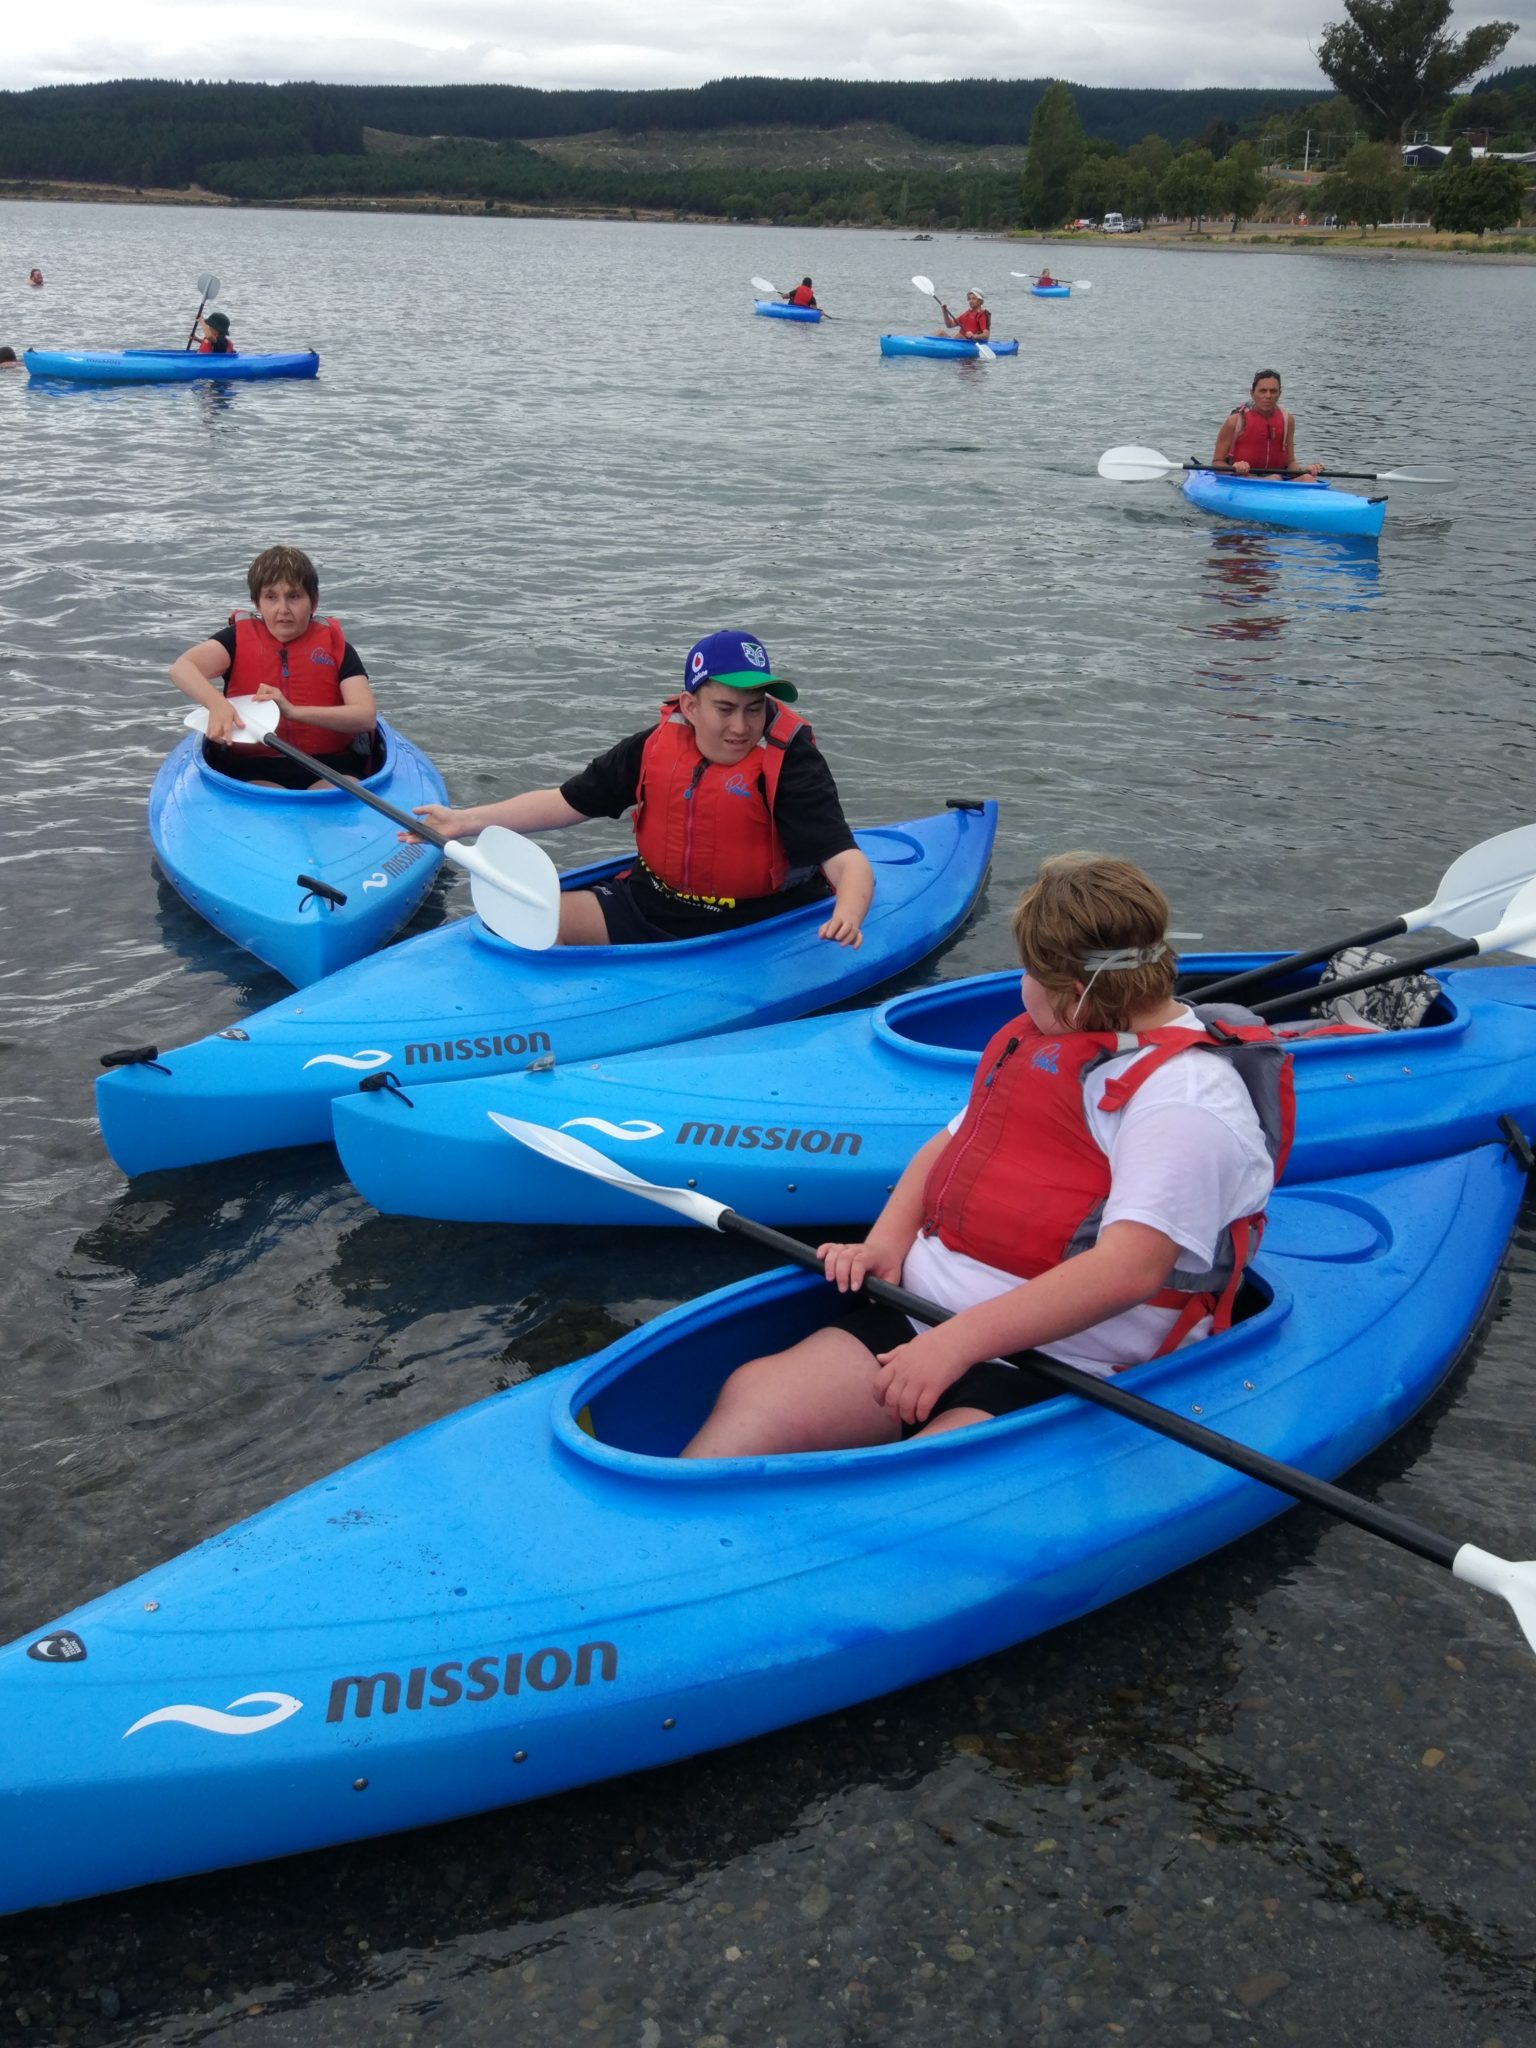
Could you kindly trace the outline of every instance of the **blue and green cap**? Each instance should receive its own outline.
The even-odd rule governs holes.
[[[721,630],[708,635],[696,642],[685,661],[684,690],[691,694],[707,681],[742,690],[763,690],[780,701],[794,703],[798,693],[793,682],[773,676],[765,646],[757,637],[739,630]]]

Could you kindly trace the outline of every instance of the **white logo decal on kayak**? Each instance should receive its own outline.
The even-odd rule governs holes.
[[[229,1736],[247,1736],[275,1727],[301,1710],[302,1702],[294,1696],[278,1692],[255,1692],[231,1701],[227,1710],[221,1711],[193,1704],[175,1704],[154,1711],[142,1717],[123,1733],[125,1739],[150,1726],[161,1723],[180,1723],[212,1733]],[[235,1709],[266,1704],[270,1710],[259,1714],[239,1714]]]
[[[380,870],[365,879],[362,885],[364,892],[378,888],[388,888],[389,876]]]
[[[630,1142],[640,1142],[661,1136],[663,1127],[640,1119],[633,1119],[620,1126],[597,1117],[583,1116],[566,1121],[558,1128],[565,1130],[581,1127],[590,1127],[616,1140]]]
[[[352,1056],[325,1054],[316,1056],[305,1062],[303,1070],[328,1064],[359,1072],[368,1072],[387,1064],[391,1054],[385,1051],[364,1049]]]

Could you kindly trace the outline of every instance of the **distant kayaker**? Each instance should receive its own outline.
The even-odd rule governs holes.
[[[207,743],[209,763],[236,780],[296,790],[327,788],[298,764],[263,744],[231,743],[242,698],[276,702],[282,715],[276,734],[304,752],[351,772],[365,772],[378,715],[369,679],[359,656],[334,618],[317,618],[318,576],[312,560],[298,548],[278,544],[259,553],[247,573],[253,613],[232,613],[229,626],[181,654],[168,671],[174,685],[208,713]]]
[[[1234,409],[1219,430],[1212,465],[1241,475],[1271,473],[1313,477],[1322,473],[1322,464],[1298,465],[1294,451],[1295,416],[1280,406],[1281,379],[1277,370],[1260,370],[1252,380],[1250,400]]]
[[[0,370],[11,369],[20,369],[24,367],[17,355],[16,350],[8,345],[0,347]]]
[[[1255,1018],[1242,1027],[1244,1072],[1178,999],[1166,899],[1142,872],[1123,860],[1077,853],[1046,862],[1014,911],[1025,1012],[997,1031],[979,1060],[966,1109],[915,1154],[864,1241],[818,1247],[829,1282],[852,1295],[867,1275],[902,1284],[956,1312],[943,1326],[919,1329],[896,1311],[867,1301],[793,1347],[738,1367],[683,1456],[732,1457],[874,1445],[985,1421],[1054,1396],[1057,1388],[1030,1366],[1035,1351],[1107,1378],[1225,1325],[1288,1139],[1289,1058]]]
[[[37,288],[44,286],[44,276],[39,268],[34,267],[30,271],[28,280],[30,287]]]
[[[990,336],[991,315],[984,305],[983,295],[973,288],[967,292],[967,309],[957,316],[953,315],[946,303],[940,302],[946,325],[946,330],[935,338],[947,338],[947,329],[957,329],[961,338],[983,342]]]
[[[197,321],[197,330],[201,337],[199,352],[206,354],[221,354],[234,355],[238,353],[229,339],[230,317],[220,309],[201,317]]]
[[[785,295],[785,303],[795,307],[815,308],[817,303],[812,286],[812,280],[808,275],[791,291]]]
[[[1054,288],[1056,281],[1047,268],[1040,273],[1037,282],[1040,287],[1049,288]]]
[[[632,813],[639,860],[614,879],[562,895],[559,938],[563,944],[637,944],[691,937],[749,923],[796,906],[833,898],[818,937],[857,948],[874,887],[874,873],[847,825],[830,770],[803,718],[788,708],[798,695],[793,683],[773,675],[762,641],[746,631],[714,631],[696,643],[685,659],[681,691],[661,705],[658,723],[619,742],[562,784],[474,808],[422,807],[418,815],[445,836],[462,837],[496,824],[520,832],[539,832]]]

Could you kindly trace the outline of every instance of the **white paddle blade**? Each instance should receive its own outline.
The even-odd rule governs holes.
[[[1128,445],[1109,449],[1100,458],[1097,466],[1098,476],[1115,481],[1149,481],[1158,480],[1181,469],[1182,465],[1171,461],[1158,451],[1146,447]]]
[[[1515,894],[1536,877],[1536,823],[1501,833],[1462,853],[1443,875],[1433,902],[1405,915],[1404,930],[1411,933],[1434,925],[1462,938],[1472,938],[1502,916]]]
[[[920,291],[931,297],[937,296],[933,282],[930,278],[915,274],[911,279],[911,283]]]
[[[230,736],[232,744],[257,745],[277,728],[281,715],[278,705],[271,700],[255,701],[238,700],[238,716],[242,722],[232,729]],[[183,723],[189,730],[206,734],[209,714],[205,707],[197,706],[186,714]]]
[[[1085,280],[1073,280],[1069,282],[1073,291],[1085,292],[1093,288],[1091,281]]]
[[[1033,281],[1035,273],[1011,271],[1010,275],[1015,278],[1023,279],[1027,281]]]
[[[1437,475],[1403,470],[1394,470],[1377,474],[1374,480],[1401,484],[1435,486],[1450,486],[1456,482],[1455,477],[1448,474]]]
[[[986,360],[993,361],[997,360],[995,352],[987,343],[976,341],[975,346],[979,357]]]
[[[1468,1583],[1501,1597],[1509,1604],[1529,1644],[1536,1649],[1536,1561],[1510,1561],[1466,1543],[1457,1551],[1451,1566],[1454,1575]]]
[[[750,281],[756,290],[762,294],[772,296],[779,296],[777,287],[766,279],[758,276],[753,276]]]
[[[497,935],[527,950],[546,950],[557,942],[559,926],[559,876],[548,854],[531,841],[503,827],[486,826],[473,847],[459,840],[448,840],[443,849],[445,857],[470,873],[473,905],[487,927]]]
[[[588,1144],[563,1133],[491,1110],[487,1112],[492,1122],[515,1139],[545,1157],[666,1208],[708,1228],[719,1230],[725,1205],[689,1189],[659,1185],[643,1179]]]
[[[1501,950],[1514,952],[1526,958],[1536,958],[1536,881],[1530,881],[1511,899],[1503,916],[1492,930],[1473,936],[1478,954]]]
[[[220,280],[215,276],[209,274],[198,278],[198,290],[205,303],[215,299],[220,293]]]

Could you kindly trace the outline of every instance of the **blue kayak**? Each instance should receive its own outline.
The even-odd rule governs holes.
[[[408,920],[431,885],[442,856],[427,845],[402,845],[397,826],[340,790],[300,791],[255,787],[223,775],[205,760],[202,739],[190,734],[166,757],[149,797],[149,834],[163,871],[182,896],[218,930],[301,987],[375,950]],[[444,781],[428,757],[381,721],[378,730],[385,758],[362,785],[400,809],[448,800]],[[346,900],[339,902],[310,886],[317,880]]]
[[[1286,1497],[1069,1393],[1000,1421],[883,1449],[683,1464],[675,1456],[735,1364],[808,1335],[843,1304],[816,1276],[781,1268],[664,1313],[594,1357],[526,1382],[392,1443],[169,1562],[0,1649],[0,1722],[5,1731],[0,1911],[15,1911],[433,1823],[690,1757],[905,1687],[1074,1620],[1217,1550],[1281,1513]],[[1341,1475],[1409,1421],[1451,1369],[1493,1286],[1522,1195],[1523,1176],[1501,1146],[1276,1196],[1242,1319],[1229,1331],[1125,1374],[1123,1384],[1160,1405],[1321,1477]]]
[[[818,939],[827,904],[815,902],[734,931],[660,944],[521,951],[470,916],[377,954],[191,1045],[109,1070],[97,1080],[97,1109],[104,1140],[117,1164],[129,1174],[331,1139],[330,1100],[364,1076],[390,1074],[406,1089],[463,1073],[500,1073],[542,1062],[577,1060],[795,1016],[853,995],[913,965],[965,922],[984,882],[995,832],[997,806],[989,801],[855,834],[876,872],[876,891],[858,950]],[[573,871],[562,879],[565,888],[585,888],[630,864],[633,855]]]
[[[1032,296],[1062,299],[1069,298],[1071,294],[1071,287],[1063,284],[1042,285],[1034,284],[1029,287]]]
[[[73,352],[27,349],[22,358],[31,376],[78,384],[219,381],[256,381],[283,378],[316,378],[320,359],[314,351],[214,356],[183,349],[143,349]]]
[[[883,357],[918,356],[952,360],[980,360],[978,346],[971,341],[932,336],[906,336],[889,334],[880,336],[880,351]],[[1017,354],[1019,345],[1016,339],[988,341],[987,345],[994,356],[1012,356]]]
[[[496,1079],[462,1079],[400,1097],[355,1091],[336,1097],[331,1114],[342,1165],[359,1192],[379,1211],[458,1220],[618,1226],[671,1225],[671,1214],[517,1146],[492,1119],[497,1113],[568,1131],[643,1177],[669,1184],[686,1180],[741,1213],[780,1225],[869,1223],[913,1153],[963,1107],[978,1057],[991,1036],[1021,1009],[1018,970],[947,982],[868,1008]],[[1443,994],[1412,1031],[1307,1040],[1296,1045],[1297,1122],[1287,1184],[1440,1156],[1494,1139],[1500,1114],[1536,1123],[1536,967],[1505,966],[1442,974]],[[1238,973],[1263,955],[1186,956],[1190,979]]]
[[[1366,499],[1321,480],[1281,479],[1239,476],[1198,469],[1187,472],[1182,487],[1185,498],[1202,511],[1235,519],[1318,533],[1374,537],[1382,532],[1387,502],[1385,495]]]
[[[754,304],[754,312],[760,316],[783,319],[805,323],[819,323],[823,317],[820,307],[795,306],[779,301],[756,300]]]

